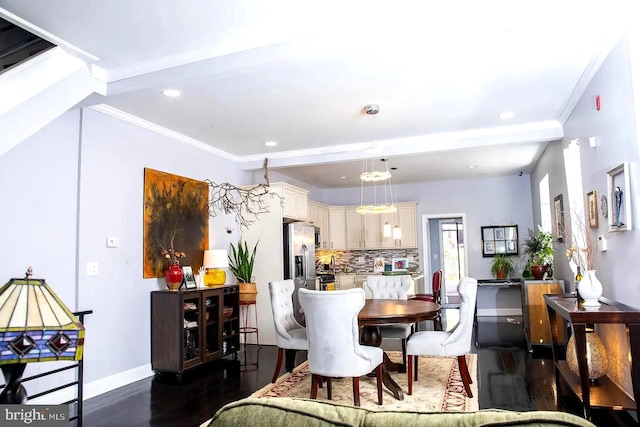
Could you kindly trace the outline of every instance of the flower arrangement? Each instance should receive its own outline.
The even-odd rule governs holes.
[[[576,230],[571,230],[572,241],[571,246],[567,249],[565,254],[570,263],[581,268],[582,272],[589,270],[595,270],[595,239],[590,227],[586,223],[583,216],[578,213],[572,212],[572,216],[575,215],[576,220],[575,224]]]
[[[164,242],[165,241],[164,237],[162,242],[158,241],[160,249],[161,256],[169,261],[169,265],[180,265],[180,258],[186,257],[186,252],[176,251],[174,248],[174,242],[176,235],[176,231],[172,229],[169,233],[169,243],[168,247],[165,247]],[[167,232],[164,236],[166,237]]]

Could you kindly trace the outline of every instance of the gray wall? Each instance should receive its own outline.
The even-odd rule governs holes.
[[[597,275],[603,285],[603,296],[636,307],[640,307],[640,279],[633,266],[637,264],[637,249],[640,244],[637,209],[640,195],[638,160],[639,160],[638,145],[637,113],[634,103],[628,40],[625,35],[613,49],[589,85],[564,126],[565,137],[563,141],[551,145],[537,165],[531,176],[531,181],[535,210],[539,210],[538,180],[548,173],[550,180],[550,198],[562,193],[565,202],[568,198],[562,153],[572,139],[579,139],[582,170],[582,182],[584,194],[595,189],[598,195],[607,194],[607,171],[623,162],[629,162],[630,167],[634,230],[608,233],[607,220],[600,215],[598,228],[593,234],[606,236],[608,247],[607,252],[596,252],[595,260]],[[628,350],[626,333],[622,327],[600,327],[599,332],[603,337],[612,365],[608,374],[629,393],[631,393],[630,374],[628,363]],[[562,279],[567,283],[573,283],[573,274],[564,255],[566,244],[556,242],[555,263],[556,277]],[[602,103],[600,112],[595,109],[595,95],[600,95]],[[592,136],[597,137],[597,147],[590,148],[587,139]],[[535,211],[534,216],[539,222],[539,213]],[[565,223],[570,219],[565,215]]]
[[[33,265],[36,277],[44,277],[70,309],[95,310],[86,320],[85,383],[103,379],[112,385],[150,375],[149,291],[165,289],[164,279],[143,279],[142,251],[143,231],[143,184],[145,167],[192,178],[243,183],[234,163],[192,147],[91,110],[75,111],[67,113],[27,140],[0,157],[0,178],[4,184],[0,189],[0,197],[7,204],[0,212],[3,239],[7,249],[0,271],[5,278],[21,277],[28,266]],[[220,217],[210,221],[210,247],[228,248],[229,242],[239,240],[238,226],[230,236],[223,227],[235,224],[231,218]],[[99,262],[99,276],[85,276],[86,261]],[[120,237],[120,247],[106,248],[106,236]],[[88,386],[87,396],[104,391]],[[32,364],[31,369],[52,368],[46,364]],[[39,390],[44,381],[37,381]]]

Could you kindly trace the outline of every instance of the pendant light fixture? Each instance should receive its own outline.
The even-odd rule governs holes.
[[[365,155],[363,162],[362,172],[360,176],[361,182],[361,205],[355,210],[362,215],[367,214],[395,213],[397,208],[393,201],[393,197],[390,182],[391,174],[387,165],[387,159],[381,159],[383,166],[382,170],[377,169],[375,158],[369,158]],[[369,104],[364,107],[365,112],[369,118],[369,127],[372,137],[373,147],[377,148],[375,144],[375,124],[374,117],[379,111],[379,106],[375,104]]]

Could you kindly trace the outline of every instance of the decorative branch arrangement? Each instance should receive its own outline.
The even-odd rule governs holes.
[[[227,215],[234,213],[236,222],[243,228],[247,228],[258,220],[259,215],[269,212],[269,205],[262,196],[268,194],[272,197],[279,197],[281,206],[285,200],[278,193],[269,193],[268,160],[266,157],[263,164],[265,183],[256,185],[251,187],[238,187],[227,182],[219,184],[208,179],[204,181],[209,185],[209,196],[207,206],[210,217],[215,217],[221,212]]]

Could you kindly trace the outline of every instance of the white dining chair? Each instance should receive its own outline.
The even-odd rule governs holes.
[[[308,354],[309,371],[313,374],[310,396],[314,400],[317,396],[317,389],[323,380],[327,380],[327,398],[331,400],[331,379],[351,377],[353,383],[354,405],[360,407],[359,378],[374,371],[376,375],[378,404],[382,405],[383,350],[377,347],[360,345],[359,338],[358,314],[365,303],[364,289],[358,288],[336,291],[318,291],[302,288],[298,290],[300,305],[304,311],[309,345]]]
[[[299,324],[295,318],[292,299],[295,288],[293,280],[287,279],[288,280],[273,281],[269,282],[269,288],[272,312],[276,335],[276,342],[278,349],[278,355],[276,367],[272,380],[272,384],[277,380],[282,364],[284,352],[286,350],[304,350],[308,349],[307,333],[305,327]],[[293,366],[288,366],[289,371]]]
[[[412,334],[407,343],[408,367],[407,371],[408,379],[408,394],[412,395],[412,379],[418,380],[418,356],[422,355],[441,356],[457,356],[458,366],[467,396],[473,397],[470,386],[472,382],[466,362],[466,354],[470,353],[471,347],[477,291],[477,280],[469,277],[462,277],[458,284],[458,292],[460,296],[460,315],[459,323],[450,331],[422,331]],[[415,367],[415,375],[411,374]]]
[[[394,275],[390,276],[380,275],[369,275],[366,280],[366,286],[372,291],[372,299],[387,299],[408,300],[408,292],[412,283],[412,279],[410,275]],[[400,339],[402,348],[403,367],[406,371],[406,340],[413,331],[413,324],[388,324],[388,325],[379,325],[380,333],[383,339]]]

